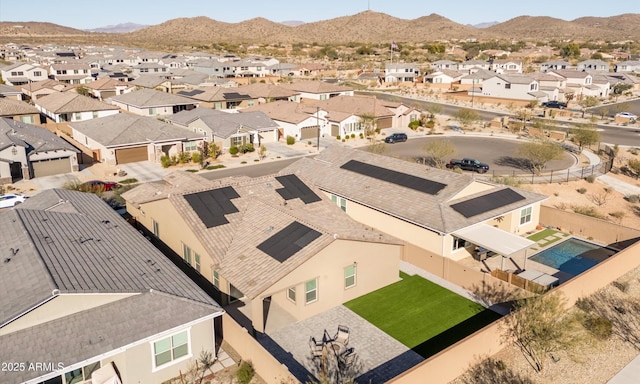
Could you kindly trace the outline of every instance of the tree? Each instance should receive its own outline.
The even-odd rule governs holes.
[[[432,119],[435,119],[437,114],[440,114],[442,111],[442,106],[439,104],[430,104],[432,103],[428,104],[426,109],[428,113],[429,111],[430,116],[428,116]]]
[[[261,144],[259,148],[258,154],[260,159],[261,160],[262,160],[266,157],[267,153],[267,149],[265,145],[263,144]]]
[[[528,160],[532,169],[536,174],[540,174],[549,161],[561,159],[564,152],[561,146],[549,141],[550,140],[542,140],[527,142],[520,145],[518,149],[518,153],[527,160]]]
[[[83,86],[79,86],[75,88],[76,93],[84,96],[88,96],[90,95],[90,91],[87,87]]]
[[[438,168],[444,168],[446,162],[446,158],[455,153],[455,147],[450,140],[442,139],[436,140],[430,140],[425,144],[424,149],[428,159]]]
[[[565,304],[561,296],[555,292],[542,295],[536,295],[515,301],[514,309],[510,315],[506,316],[504,325],[505,331],[504,336],[520,350],[527,361],[536,372],[541,372],[545,366],[545,362],[549,355],[567,347],[570,343],[568,321],[566,317]]]
[[[632,84],[618,83],[616,83],[612,88],[612,92],[615,97],[616,102],[618,97],[619,96],[623,94],[627,91],[631,89],[633,86]]]
[[[207,155],[213,159],[217,159],[222,153],[221,146],[214,142],[209,142],[207,150],[208,148]]]
[[[364,113],[360,115],[359,114],[360,121],[363,127],[364,131],[365,137],[370,138],[372,137],[375,132],[376,126],[376,116],[370,113]]]
[[[587,125],[578,125],[577,127],[572,129],[571,132],[573,140],[579,147],[581,151],[584,146],[590,146],[600,141],[600,134],[593,126]]]
[[[567,58],[576,58],[580,57],[580,46],[576,43],[569,43],[562,46],[560,52],[561,52],[561,56]]]
[[[586,109],[593,107],[594,107],[599,104],[599,99],[595,96],[587,96],[582,98],[579,103],[582,108],[583,108],[582,113],[582,117],[584,117]]]
[[[455,112],[454,118],[464,126],[462,127],[467,127],[476,121],[480,120],[480,116],[477,111],[471,109],[463,108]]]

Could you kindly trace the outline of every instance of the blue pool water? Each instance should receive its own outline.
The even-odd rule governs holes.
[[[532,256],[529,259],[556,269],[569,274],[575,276],[587,270],[616,253],[616,250],[598,245],[574,238],[571,238],[544,250]]]

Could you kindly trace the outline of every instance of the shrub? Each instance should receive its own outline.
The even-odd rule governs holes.
[[[226,166],[222,164],[216,164],[218,165],[214,165],[206,167],[207,170],[213,170],[222,168],[226,168]]]
[[[247,161],[242,161],[241,164],[247,164]]]
[[[420,121],[418,120],[413,120],[415,121],[411,121],[408,125],[409,128],[415,131],[420,125]]]
[[[201,156],[200,152],[193,152],[191,155],[191,161],[195,163],[200,163],[201,157]]]
[[[596,176],[594,175],[590,175],[586,177],[585,176],[585,180],[589,183],[594,183],[596,178]]]
[[[336,137],[337,140],[340,140],[341,138],[340,134],[339,136],[338,134]]]
[[[248,143],[243,145],[238,148],[241,153],[254,152],[255,150],[253,143]]]
[[[307,145],[312,145],[312,143],[309,139],[309,141],[307,141]]]
[[[186,172],[193,173],[195,173],[199,171],[198,169],[187,169]]]
[[[633,195],[629,195],[625,196],[625,199],[629,202],[634,204],[640,202],[640,195],[634,194]]]
[[[251,362],[243,361],[238,369],[237,374],[237,379],[239,384],[248,384],[251,380],[255,374],[254,369],[252,366]]]
[[[597,338],[601,340],[605,340],[609,338],[612,334],[612,322],[608,318],[602,317],[588,317],[584,322],[584,327],[593,335]]]
[[[171,157],[167,156],[168,155],[163,155],[160,160],[161,164],[161,165],[163,168],[167,168],[172,165],[174,165],[174,163],[172,161]]]
[[[426,126],[427,128],[431,129],[435,128],[435,124],[436,124],[435,120],[431,119],[427,121]]]
[[[236,146],[231,146],[229,149],[229,153],[232,155],[237,155],[237,154],[239,151],[238,147]]]
[[[581,194],[585,194],[587,190],[586,188],[582,187],[580,188],[579,189],[578,187],[577,192]]]
[[[362,133],[360,133],[359,136],[360,139],[364,138],[364,134]]]
[[[286,141],[287,145],[293,145],[295,142],[295,138],[292,136],[288,135],[286,138]]]
[[[117,183],[121,184],[131,184],[138,183],[138,179],[134,178],[129,178],[122,180]]]
[[[353,139],[356,137],[355,133],[352,133],[350,137]]]
[[[190,162],[191,160],[191,153],[187,152],[181,152],[178,156],[178,161],[180,164],[184,164]]]
[[[594,207],[582,206],[573,206],[572,209],[575,213],[581,214],[583,215],[601,219],[604,219],[604,216],[599,213]]]
[[[629,282],[627,281],[623,282],[617,281],[613,281],[611,284],[622,292],[627,292],[629,286]]]

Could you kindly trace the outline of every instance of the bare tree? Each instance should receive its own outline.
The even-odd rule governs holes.
[[[435,140],[429,140],[424,146],[424,150],[426,154],[427,159],[431,161],[435,167],[440,168],[444,168],[447,161],[446,158],[455,153],[455,147],[451,141],[446,139],[439,139]]]
[[[480,116],[477,111],[472,109],[462,108],[455,113],[454,118],[464,126],[462,127],[467,127],[476,122],[480,120]]]
[[[533,384],[533,381],[516,373],[507,367],[505,363],[501,360],[496,360],[492,358],[488,358],[474,366],[463,375],[462,380],[464,384],[494,384],[498,383],[511,384]]]
[[[602,192],[593,193],[589,196],[591,201],[596,205],[599,207],[606,205],[606,203],[610,200],[611,196],[610,190],[605,188]]]
[[[583,125],[581,124],[571,130],[572,137],[573,141],[577,144],[581,150],[585,146],[590,146],[599,142],[600,140],[600,133],[591,125]]]

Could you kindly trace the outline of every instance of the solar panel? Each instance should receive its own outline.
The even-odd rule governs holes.
[[[422,178],[412,175],[361,162],[355,160],[351,160],[341,166],[340,168],[355,172],[373,178],[432,195],[435,195],[447,185],[445,184]]]
[[[192,90],[190,91],[182,91],[178,92],[179,95],[190,96],[192,96],[204,93],[204,91],[200,90]]]
[[[284,200],[290,200],[295,198],[299,198],[306,204],[321,201],[321,198],[316,195],[313,191],[296,176],[291,174],[292,175],[279,176],[275,177],[277,181],[281,183],[284,187],[276,190]]]
[[[491,193],[458,203],[451,205],[452,208],[467,218],[496,209],[521,200],[526,198],[511,189],[507,188],[502,190]]]
[[[321,233],[304,225],[297,221],[295,221],[290,224],[257,246],[258,249],[264,252],[273,258],[282,263],[316,239],[321,236]]]
[[[207,191],[184,195],[185,199],[206,227],[210,228],[229,223],[225,216],[232,213],[239,212],[231,200],[240,197],[238,193],[231,187],[225,187]]]

